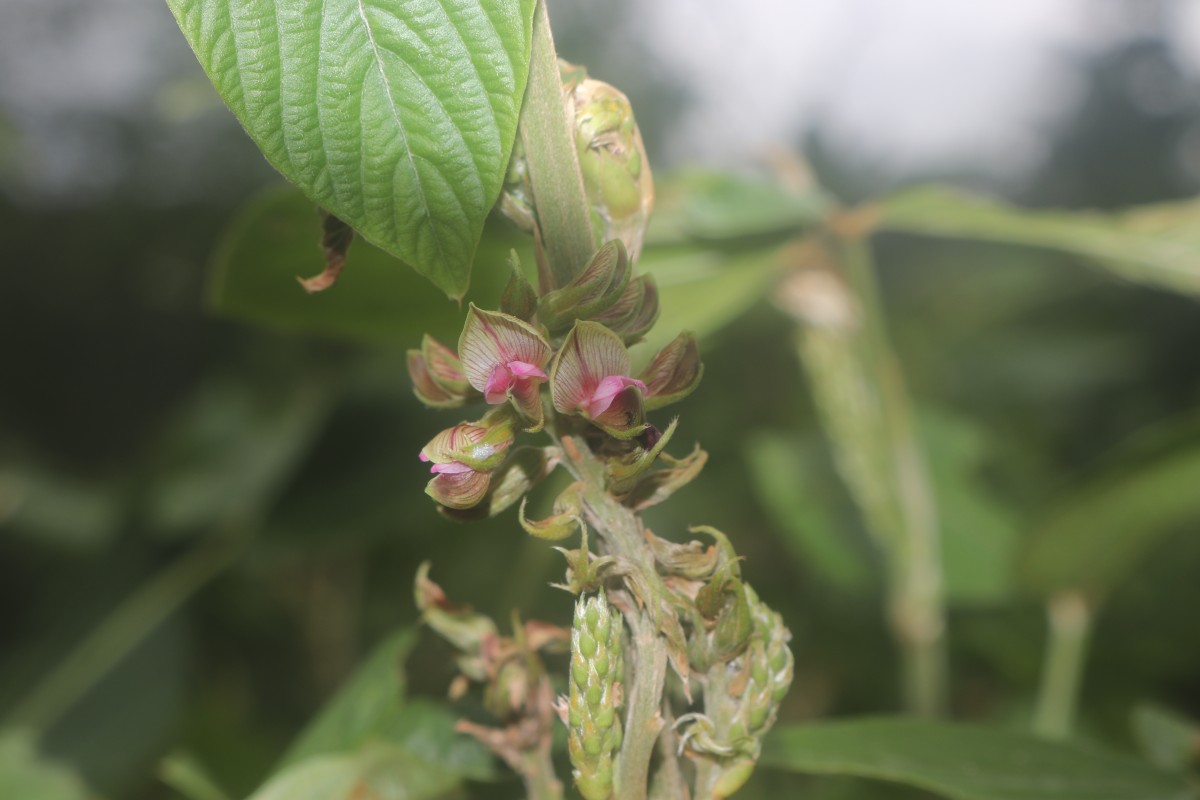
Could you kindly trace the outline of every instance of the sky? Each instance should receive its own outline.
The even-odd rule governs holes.
[[[745,0],[736,4],[715,0],[552,0],[551,13],[566,31],[600,40],[606,59],[643,59],[643,66],[620,65],[667,85],[686,86],[686,94],[654,148],[671,165],[696,161],[720,165],[752,159],[773,146],[793,147],[814,128],[841,153],[884,175],[898,178],[959,169],[1006,186],[1027,177],[1045,157],[1049,133],[1069,119],[1081,102],[1087,61],[1116,41],[1163,30],[1188,75],[1200,79],[1200,0],[1131,0]],[[189,141],[183,129],[214,113],[224,116],[162,0],[6,0],[0,6],[0,139],[9,158],[0,162],[0,186],[23,201],[65,203],[101,196],[139,166],[126,137],[129,127],[152,125],[155,139],[177,137],[181,148]],[[1154,101],[1154,75],[1138,91]]]

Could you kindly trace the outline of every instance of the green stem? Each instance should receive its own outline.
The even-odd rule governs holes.
[[[1048,640],[1033,725],[1035,734],[1050,739],[1062,739],[1069,736],[1073,727],[1086,659],[1092,621],[1092,612],[1085,598],[1076,592],[1063,592],[1051,598],[1047,606],[1048,628]]]
[[[559,286],[565,285],[585,267],[595,249],[590,220],[590,212],[577,155],[573,130],[573,111],[565,107],[561,78],[544,0],[538,0],[534,21],[529,81],[519,123],[519,131],[524,149],[542,245],[553,277]]]
[[[150,579],[121,603],[62,658],[59,662],[9,714],[5,725],[23,726],[43,732],[49,729],[164,620],[205,584],[231,563],[241,548],[242,537],[221,536],[207,539]]]
[[[563,785],[556,777],[548,746],[532,751],[527,751],[524,755],[524,767],[521,771],[526,786],[527,800],[560,800],[563,796]]]
[[[668,698],[664,696],[661,706],[663,725],[658,741],[659,759],[659,768],[652,783],[650,795],[651,800],[674,800],[688,797],[687,785],[679,761],[677,749],[678,745],[674,728],[675,718]]]
[[[937,514],[924,457],[915,430],[901,370],[890,346],[868,241],[855,239],[843,243],[846,274],[852,288],[862,304],[868,365],[880,396],[891,473],[900,519],[900,535],[888,552],[892,561],[892,585],[889,595],[889,620],[902,651],[903,691],[907,710],[928,718],[944,713],[947,676],[944,633],[945,621]]]
[[[820,419],[832,446],[837,466],[888,564],[887,619],[901,652],[902,691],[908,711],[927,717],[942,713],[946,681],[942,581],[936,512],[924,459],[916,435],[901,370],[890,346],[868,245],[860,239],[839,239],[811,237],[796,252],[800,267],[779,291],[779,302],[800,324],[799,355],[808,373]]]
[[[659,709],[662,702],[668,661],[666,644],[650,608],[642,608],[630,597],[627,602],[619,605],[630,629],[632,668],[627,678],[626,709],[623,740],[614,778],[617,795],[621,800],[646,800],[648,788],[650,764],[665,721]],[[643,526],[635,513],[621,504],[608,493],[605,483],[604,468],[579,440],[564,439],[559,442],[567,457],[563,463],[576,479],[583,483],[584,514],[588,524],[596,531],[602,542],[602,552],[624,559],[642,569],[644,576],[656,576],[654,558],[643,535]]]

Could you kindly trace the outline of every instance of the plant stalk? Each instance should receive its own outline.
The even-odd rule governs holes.
[[[1092,622],[1092,611],[1086,599],[1078,592],[1062,592],[1052,597],[1047,604],[1048,639],[1033,724],[1034,733],[1048,739],[1063,739],[1069,736],[1073,727],[1087,654]]]
[[[520,771],[523,776],[528,800],[561,800],[563,796],[563,786],[556,776],[548,747],[524,753],[524,766]]]
[[[668,661],[666,643],[649,608],[642,608],[629,597],[628,602],[617,603],[630,630],[632,669],[626,680],[624,736],[614,779],[617,795],[622,800],[645,800],[648,791],[650,764],[665,721],[659,709],[662,702]],[[564,463],[573,476],[585,486],[582,494],[585,520],[599,535],[604,553],[622,558],[646,570],[644,574],[655,575],[654,558],[643,535],[643,526],[635,513],[618,502],[607,490],[603,467],[579,440],[563,437],[560,442],[566,457]],[[616,600],[617,592],[612,592],[609,599]]]
[[[886,445],[901,525],[900,535],[891,547],[892,585],[889,595],[889,620],[902,651],[903,689],[906,709],[923,717],[935,717],[944,713],[947,677],[944,633],[945,621],[938,525],[935,504],[922,449],[916,435],[902,373],[889,344],[869,243],[861,237],[842,241],[847,279],[862,305],[868,367],[878,389],[887,438]]]
[[[564,107],[564,95],[554,44],[544,0],[538,0],[533,23],[530,73],[518,129],[525,152],[541,243],[552,275],[559,287],[565,285],[586,266],[596,248],[590,222],[590,212],[576,150],[573,129],[573,109]]]
[[[887,619],[901,652],[902,690],[906,709],[921,716],[934,717],[943,711],[946,679],[941,565],[935,505],[898,363],[890,347],[868,246],[861,238],[814,237],[796,247],[797,270],[781,288],[778,303],[800,323],[799,354],[809,376],[822,424],[831,443],[838,468],[888,564]]]

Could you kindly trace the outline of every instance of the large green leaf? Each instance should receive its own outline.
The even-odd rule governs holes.
[[[881,201],[878,206],[878,226],[882,230],[1044,247],[1088,259],[1125,278],[1186,293],[1200,294],[1200,200],[1144,206],[1119,213],[1104,213],[1022,209],[994,200],[970,195],[945,187],[934,186],[911,189]]]
[[[1100,597],[1135,569],[1142,555],[1166,535],[1178,531],[1200,519],[1200,431],[1194,419],[1167,426],[1153,433],[1154,438],[1173,445],[1148,455],[1146,451],[1153,450],[1141,437],[1118,449],[1106,461],[1112,466],[1102,469],[1056,503],[1035,526],[1020,559],[1021,575],[1027,586],[1041,593],[1074,590]]]
[[[1129,757],[1078,745],[1046,742],[1023,734],[981,726],[945,724],[905,719],[869,718],[860,720],[801,725],[778,730],[767,740],[762,764],[803,773],[853,776],[893,781],[922,788],[955,800],[1189,800],[1197,796],[1183,779]]]
[[[167,0],[209,78],[271,163],[310,197],[385,250],[406,261],[451,296],[462,297],[468,285],[473,254],[487,215],[499,194],[513,143],[529,65],[534,0],[293,0]]]
[[[209,289],[209,304],[220,313],[277,329],[313,333],[395,346],[415,346],[426,331],[450,343],[456,342],[462,323],[462,311],[426,282],[407,271],[397,269],[395,259],[369,243],[357,240],[351,247],[345,271],[334,287],[311,297],[298,286],[294,276],[315,274],[321,270],[320,225],[310,203],[298,192],[288,189],[269,191],[249,204],[229,227],[214,256]],[[509,274],[507,259],[510,248],[526,245],[522,238],[499,224],[488,232],[476,253],[476,282],[470,295],[486,306],[493,306]]]
[[[417,640],[417,632],[407,629],[396,632],[383,641],[296,740],[283,758],[281,765],[287,766],[319,754],[352,750],[374,736],[378,736],[391,726],[403,707],[406,687],[404,662]]]

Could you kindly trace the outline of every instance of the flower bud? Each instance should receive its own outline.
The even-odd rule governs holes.
[[[606,800],[613,796],[614,762],[622,740],[622,729],[619,715],[623,680],[622,619],[612,610],[602,592],[594,597],[577,600],[573,625],[566,716],[569,752],[576,785],[587,800]]]
[[[577,152],[586,192],[592,207],[593,225],[600,233],[599,240],[622,239],[633,262],[639,257],[654,201],[653,181],[641,136],[629,102],[625,95],[607,83],[586,77],[586,71],[560,61],[574,102]]]
[[[622,299],[631,277],[631,263],[621,240],[612,240],[597,250],[581,273],[565,286],[547,293],[540,301],[538,307],[538,319],[552,333],[560,333],[566,330],[578,319],[592,319],[597,315],[610,309]]]

